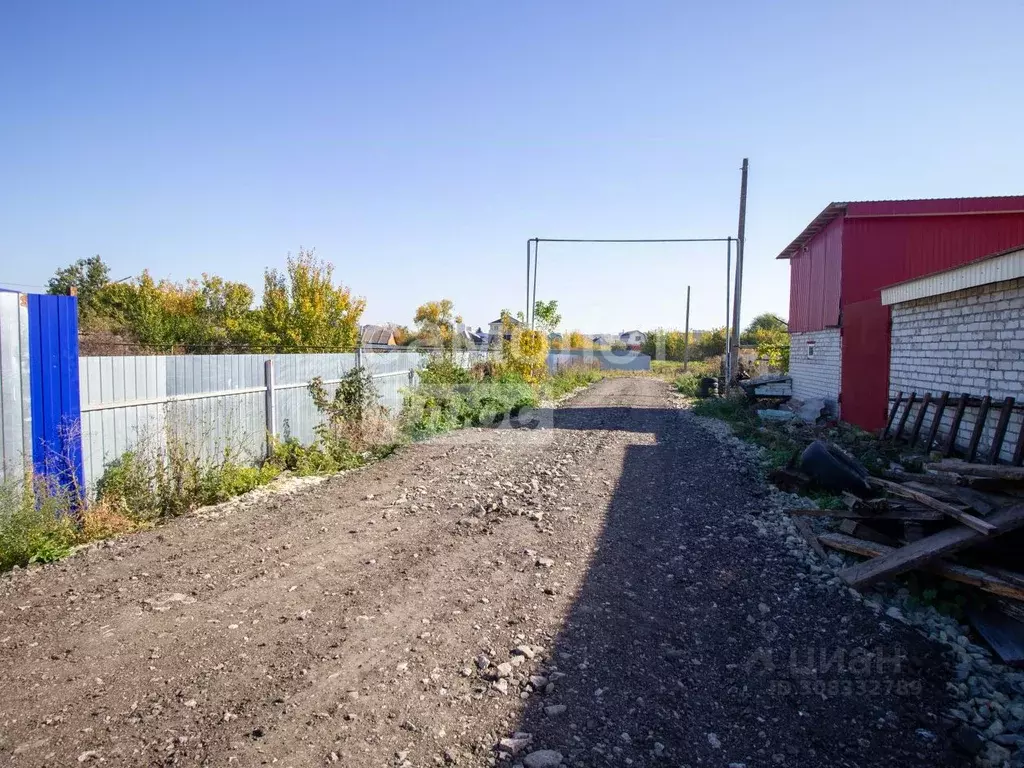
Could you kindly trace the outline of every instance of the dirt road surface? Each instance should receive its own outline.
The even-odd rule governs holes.
[[[606,379],[552,414],[541,414],[541,428],[473,429],[409,447],[387,461],[293,493],[236,504],[80,553],[67,561],[0,578],[0,762],[16,766],[141,765],[546,766],[960,766],[938,720],[947,705],[945,660],[927,641],[902,624],[884,621],[843,590],[812,587],[784,545],[751,524],[765,510],[764,492],[753,468],[741,466],[653,378]]]

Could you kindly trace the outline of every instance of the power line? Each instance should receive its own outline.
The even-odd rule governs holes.
[[[651,239],[587,239],[565,238],[547,238],[535,237],[530,239],[534,242],[567,243],[615,243],[619,244],[636,243],[698,243],[725,242],[730,238],[673,238]]]
[[[527,242],[527,280],[526,284],[527,300],[525,319],[525,324],[532,329],[535,325],[534,311],[537,302],[536,294],[539,242],[545,242],[549,243],[640,244],[683,243],[728,243],[731,252],[732,236],[712,238],[620,238],[616,239],[574,238],[553,238],[537,237],[529,238]],[[533,282],[531,302],[531,265],[530,261],[531,251],[531,242],[533,259],[532,266],[532,276]]]
[[[0,281],[0,284],[4,285],[8,285],[20,287],[37,288],[47,288],[48,286],[33,284],[25,284],[14,282],[4,281]]]

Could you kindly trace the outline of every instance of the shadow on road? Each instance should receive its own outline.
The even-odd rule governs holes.
[[[603,534],[585,581],[543,668],[555,685],[552,693],[530,696],[518,729],[535,735],[530,748],[561,751],[567,765],[586,766],[826,766],[942,766],[962,764],[948,749],[938,715],[947,707],[945,662],[928,642],[906,626],[881,620],[842,589],[818,587],[776,534],[760,534],[752,521],[763,514],[760,481],[725,455],[719,443],[676,408],[570,407],[532,415],[560,429],[629,431],[656,435],[656,443],[628,445],[621,476],[606,514]]]

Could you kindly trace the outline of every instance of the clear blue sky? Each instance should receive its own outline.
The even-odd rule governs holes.
[[[156,275],[180,280],[207,270],[260,287],[264,266],[282,266],[288,252],[311,246],[336,265],[339,278],[369,301],[365,320],[409,322],[417,303],[447,296],[474,326],[524,304],[525,238],[532,236],[723,236],[735,233],[740,160],[751,157],[745,316],[788,309],[788,266],[773,257],[831,200],[1007,194],[1024,192],[1024,110],[1020,40],[1024,11],[1020,2],[740,3],[450,0],[283,2],[10,0],[0,13],[0,283],[44,284],[56,267],[99,252],[118,278],[148,268]],[[549,246],[541,250],[540,297],[560,299],[567,326],[597,331],[682,325],[685,284],[694,286],[693,326],[721,325],[724,319],[723,248]]]

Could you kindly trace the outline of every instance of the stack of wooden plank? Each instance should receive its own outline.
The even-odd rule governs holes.
[[[1017,571],[1024,563],[1024,531],[1013,532],[1024,528],[1024,468],[947,459],[927,465],[925,473],[888,472],[869,481],[878,494],[871,499],[845,494],[845,509],[813,510],[791,509],[804,536],[814,539],[815,546],[845,551],[869,558],[838,573],[848,585],[860,588],[918,569],[978,588],[992,596],[984,608],[968,612],[977,629],[1008,663],[1024,664],[1024,574]],[[808,515],[840,519],[839,530],[814,537],[807,523]]]

